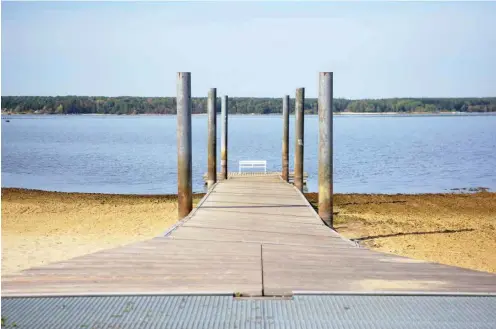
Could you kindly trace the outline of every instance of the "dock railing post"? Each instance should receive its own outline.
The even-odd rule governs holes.
[[[295,109],[295,149],[294,172],[294,184],[299,190],[303,192],[304,182],[303,172],[304,146],[304,88],[299,88],[296,90]]]
[[[289,140],[289,95],[285,95],[283,98],[283,106],[282,110],[283,120],[283,127],[282,148],[282,177],[287,183],[289,180]]]
[[[217,151],[217,137],[216,133],[217,129],[216,122],[216,100],[217,102],[216,88],[210,88],[208,95],[208,102],[207,106],[208,108],[208,165],[207,182],[209,190],[216,182],[217,180],[217,169],[216,165],[217,157],[216,159]]]
[[[221,153],[221,172],[224,179],[228,179],[228,96],[226,95],[222,97],[221,108],[222,124]]]
[[[318,193],[318,213],[322,220],[329,226],[333,227],[333,136],[333,72],[320,72],[319,77],[318,116],[319,114],[319,140],[318,163],[318,182],[319,186]]]
[[[179,72],[177,75],[177,96],[176,100],[177,110],[177,139],[178,161],[178,218],[181,219],[187,216],[192,209],[192,141],[191,118],[192,107],[191,98],[191,76],[190,72]]]

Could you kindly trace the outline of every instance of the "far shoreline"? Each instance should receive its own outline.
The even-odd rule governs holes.
[[[455,112],[448,111],[444,112],[333,112],[333,115],[338,116],[476,116],[480,115],[485,116],[496,116],[496,112]],[[114,114],[92,113],[57,114],[41,113],[1,113],[2,117],[23,116],[100,116],[132,117],[149,116],[176,116],[176,114],[146,113],[138,114]],[[230,113],[229,116],[255,116],[259,117],[264,116],[281,116],[283,113],[271,113],[267,114],[255,113]],[[192,116],[207,116],[207,113],[192,113]],[[318,116],[318,113],[305,113],[305,116]],[[217,115],[221,115],[219,111]]]

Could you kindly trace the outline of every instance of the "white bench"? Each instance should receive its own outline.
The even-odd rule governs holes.
[[[239,173],[243,172],[242,171],[242,168],[264,168],[264,173],[268,172],[267,171],[267,161],[265,160],[241,160],[243,161],[239,161]]]

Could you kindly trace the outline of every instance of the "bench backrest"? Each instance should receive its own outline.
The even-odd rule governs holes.
[[[266,168],[267,162],[266,160],[243,160],[239,161],[239,172],[241,172],[241,169],[244,168],[264,168],[264,172],[266,172]]]

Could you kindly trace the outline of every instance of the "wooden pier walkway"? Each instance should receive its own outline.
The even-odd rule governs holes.
[[[229,178],[235,178],[251,176],[255,176],[276,175],[280,176],[283,174],[280,172],[275,171],[277,172],[266,172],[268,173],[260,172],[229,172],[228,175]],[[290,183],[294,183],[294,172],[288,172],[288,178]],[[303,176],[303,181],[304,185],[306,185],[308,180],[308,173],[304,171]],[[217,180],[219,181],[223,181],[224,179],[221,172],[217,172]],[[208,176],[208,172],[203,175],[203,180],[205,185],[207,185]]]
[[[267,175],[234,177],[216,184],[189,216],[161,236],[150,240],[79,257],[66,261],[26,270],[17,275],[2,276],[2,296],[148,295],[167,294],[237,294],[249,296],[273,296],[312,293],[349,293],[438,294],[496,294],[496,275],[416,260],[372,251],[359,247],[324,225],[302,194],[294,186],[282,181],[278,174]]]

